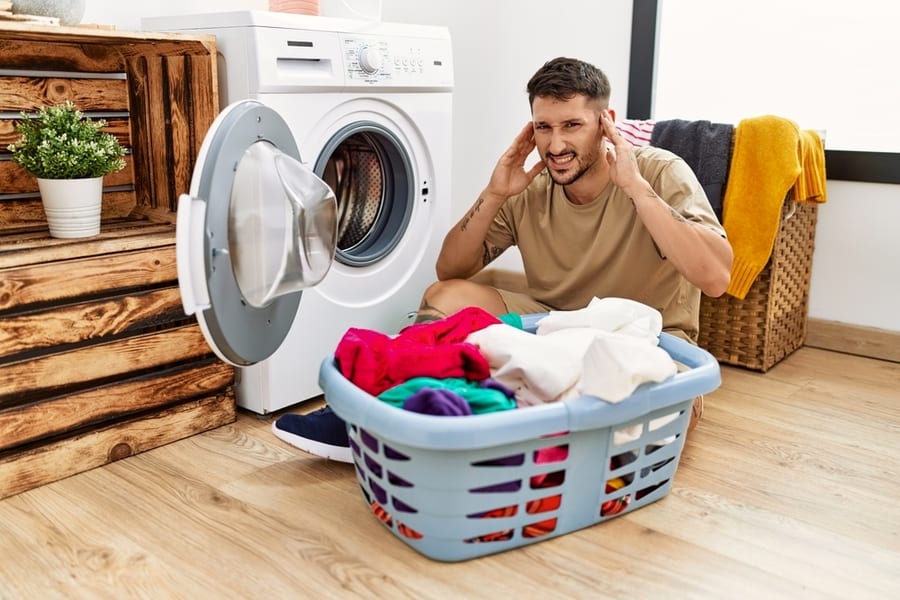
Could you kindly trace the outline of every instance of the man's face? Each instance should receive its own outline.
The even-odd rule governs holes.
[[[595,166],[601,155],[600,150],[603,145],[603,138],[599,120],[599,106],[583,95],[579,94],[567,100],[560,100],[550,97],[535,97],[532,104],[532,113],[534,129],[534,138],[537,149],[553,180],[560,185],[570,185]]]

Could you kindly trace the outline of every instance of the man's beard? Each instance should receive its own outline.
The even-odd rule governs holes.
[[[577,167],[574,172],[567,171],[563,173],[560,173],[551,168],[547,168],[551,178],[557,185],[566,186],[572,185],[593,167],[598,157],[597,155],[588,155],[587,160],[582,161],[579,154],[574,154],[571,163]]]

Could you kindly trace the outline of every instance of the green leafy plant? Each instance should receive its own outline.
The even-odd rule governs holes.
[[[107,123],[103,119],[92,121],[76,108],[70,100],[66,103],[41,109],[34,119],[23,112],[15,131],[21,135],[20,140],[6,147],[12,154],[12,160],[34,177],[49,179],[73,179],[97,177],[121,170],[125,165],[124,156],[125,150],[113,135],[100,131]]]

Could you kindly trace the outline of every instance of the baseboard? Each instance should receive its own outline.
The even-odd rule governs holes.
[[[900,332],[819,319],[810,318],[804,345],[829,350],[895,362],[900,362]]]

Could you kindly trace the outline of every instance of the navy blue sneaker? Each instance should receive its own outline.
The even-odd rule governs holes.
[[[330,407],[326,406],[320,409],[307,414],[299,414],[287,413],[279,417],[272,425],[272,430],[275,436],[289,444],[302,450],[318,456],[341,462],[352,463],[352,456],[345,422],[332,411]]]

